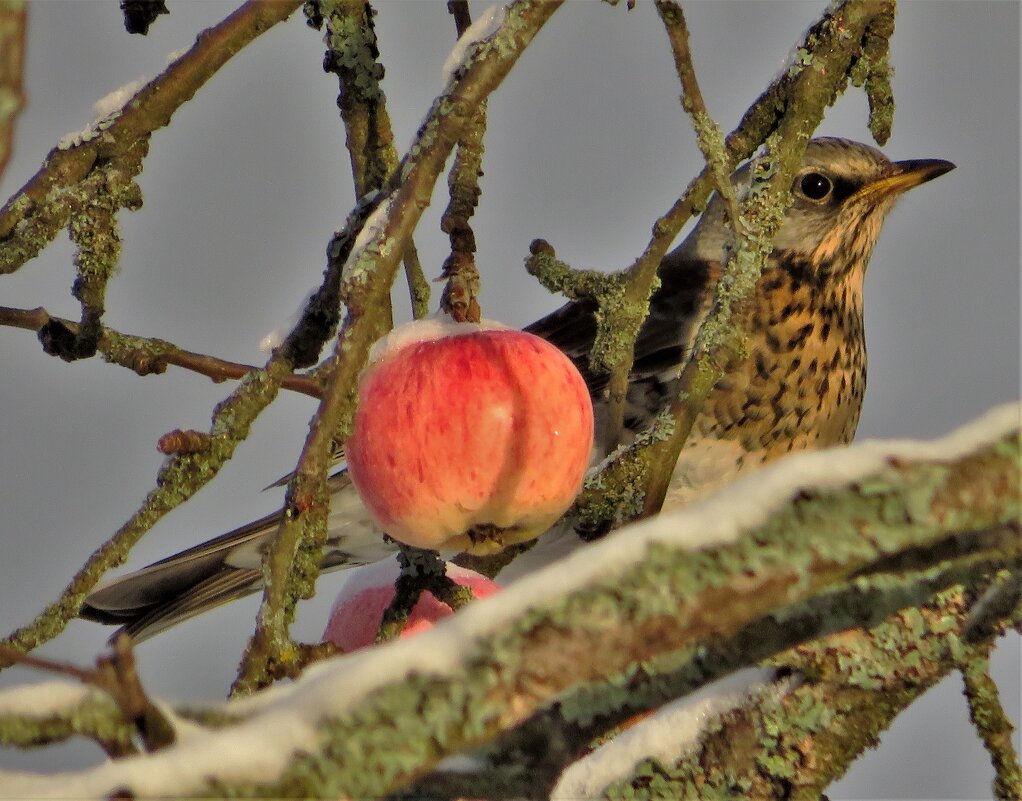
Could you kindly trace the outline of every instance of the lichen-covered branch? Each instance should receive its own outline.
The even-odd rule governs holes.
[[[482,312],[478,302],[479,276],[475,261],[476,242],[470,219],[476,208],[481,192],[477,181],[482,172],[483,140],[486,128],[486,105],[484,101],[476,110],[458,143],[454,162],[448,177],[450,200],[441,219],[441,230],[448,234],[452,252],[443,265],[442,276],[447,279],[440,302],[441,308],[458,321],[479,322]]]
[[[97,125],[77,142],[51,150],[41,168],[0,210],[0,273],[13,272],[40,252],[68,222],[75,199],[81,196],[80,184],[92,171],[145,146],[151,134],[168,123],[176,110],[184,103],[235,54],[257,36],[288,17],[300,4],[302,0],[250,0],[229,17],[200,36],[193,47],[134,95],[115,118]]]
[[[310,583],[288,581],[287,576],[306,571],[306,560],[295,560],[299,543],[318,543],[325,537],[325,516],[328,502],[323,481],[334,432],[348,430],[354,405],[354,387],[372,344],[385,330],[381,313],[404,248],[429,202],[436,180],[457,140],[481,103],[498,86],[537,32],[556,10],[560,3],[523,0],[509,5],[502,23],[490,36],[475,44],[468,65],[434,102],[411,147],[390,179],[354,243],[336,241],[328,250],[332,261],[343,263],[340,293],[347,311],[344,325],[332,356],[321,404],[313,420],[296,473],[289,485],[281,526],[263,566],[267,581],[256,630],[245,653],[234,689],[243,693],[266,683],[278,672],[275,663],[291,661],[296,654],[287,632],[295,600],[314,591]]]
[[[264,559],[264,590],[255,630],[242,659],[231,693],[247,693],[282,676],[294,675],[305,663],[305,652],[292,641],[288,633],[299,600],[313,596],[327,530],[326,520],[330,501],[325,477],[336,445],[342,406],[352,403],[353,384],[342,384],[329,377],[297,466],[288,481],[284,516]],[[305,4],[305,13],[312,28],[326,28],[324,69],[337,75],[341,89],[337,101],[344,127],[356,194],[361,199],[345,230],[336,235],[328,248],[328,266],[324,283],[304,315],[310,324],[332,333],[340,314],[343,272],[356,244],[355,234],[370,238],[379,232],[368,222],[373,214],[387,211],[379,192],[398,164],[391,126],[380,81],[384,73],[377,46],[370,5],[362,0],[315,0]],[[379,337],[393,326],[389,292],[371,315],[372,338]],[[335,378],[339,349],[322,366],[322,371]],[[308,313],[314,308],[321,310],[317,315]],[[310,357],[311,349],[302,349]]]
[[[240,379],[259,367],[228,361],[183,349],[165,340],[126,334],[104,326],[100,331],[97,349],[106,362],[122,366],[142,376],[164,373],[168,365],[180,367],[210,378],[217,383],[232,379]],[[74,334],[78,331],[78,323],[50,315],[44,308],[20,309],[0,306],[0,326],[10,326],[38,332],[54,320]],[[319,398],[321,391],[321,382],[315,377],[304,375],[289,375],[282,382],[282,388]]]
[[[964,659],[961,669],[971,719],[990,756],[995,769],[994,794],[999,801],[1008,801],[1022,797],[1022,770],[1011,739],[1013,727],[1007,717],[1000,701],[997,687],[989,673],[989,645],[984,643],[979,646],[971,648]]]
[[[114,700],[100,689],[71,683],[67,681],[48,681],[21,687],[17,686],[0,691],[0,745],[26,748],[43,746],[61,742],[77,736],[86,737],[100,744],[108,754],[124,754],[133,752],[132,739],[136,732],[135,728],[124,720]]]
[[[227,460],[231,458],[238,443],[246,438],[251,424],[262,410],[275,398],[283,379],[293,371],[291,365],[279,355],[274,355],[264,369],[248,373],[231,395],[216,407],[209,432],[211,439],[210,447],[200,452],[176,455],[161,468],[156,487],[148,495],[140,507],[112,537],[92,554],[55,601],[47,606],[33,621],[17,629],[0,642],[17,651],[26,652],[55,637],[80,610],[84,599],[106,571],[123,563],[131,549],[152,526],[172,509],[189,498],[212,479]],[[10,663],[0,655],[0,669]]]
[[[571,286],[568,297],[594,297],[599,308],[599,323],[591,361],[594,367],[611,373],[610,399],[612,411],[622,406],[635,337],[646,315],[649,296],[656,288],[656,271],[672,241],[693,212],[701,209],[719,177],[751,154],[768,136],[777,135],[774,149],[785,156],[768,184],[739,215],[747,223],[736,247],[732,248],[730,262],[741,269],[729,268],[719,283],[714,308],[697,341],[697,347],[681,378],[679,400],[670,409],[676,420],[672,435],[651,448],[629,448],[608,465],[604,484],[621,487],[640,473],[646,474],[644,515],[656,514],[662,504],[670,474],[696,414],[740,345],[742,333],[735,325],[741,305],[750,297],[783,212],[790,180],[801,159],[807,139],[822,118],[823,111],[845,87],[867,31],[881,35],[893,13],[893,3],[882,0],[846,0],[829,9],[808,32],[798,50],[808,55],[771,83],[744,116],[738,127],[725,138],[723,151],[707,116],[701,112],[680,8],[669,2],[657,4],[667,29],[685,93],[684,100],[696,111],[700,144],[711,151],[709,164],[653,227],[653,235],[647,247],[629,269],[615,276],[625,278],[621,285],[588,288],[589,280],[583,270],[576,279],[571,269],[558,283]],[[526,265],[546,285],[553,285],[542,257],[550,254],[534,250]],[[585,508],[601,502],[589,493],[578,500],[584,516],[592,517]],[[612,435],[620,428],[617,411],[608,416],[608,433]]]
[[[844,615],[869,615],[874,597],[896,600],[895,584],[909,600],[930,582],[956,582],[976,568],[1022,572],[1022,541],[1018,536],[1020,449],[1017,405],[998,409],[940,442],[863,445],[792,457],[693,508],[638,524],[510,587],[493,599],[475,603],[425,634],[323,664],[294,683],[219,708],[242,723],[184,737],[157,753],[73,775],[78,797],[103,798],[119,787],[137,796],[167,794],[377,797],[397,790],[430,771],[445,756],[477,747],[522,723],[558,697],[563,714],[583,716],[601,686],[620,697],[647,667],[665,674],[691,661],[688,689],[706,682],[697,677],[703,653],[728,646],[739,653],[755,621],[774,621],[767,634],[785,632],[789,613],[814,611],[800,605],[821,599],[807,637],[826,631]],[[56,792],[62,777],[18,778],[10,787],[23,794]],[[870,674],[843,659],[864,677],[856,684],[864,700]],[[859,589],[872,586],[884,592],[863,599]],[[791,641],[779,636],[774,645],[785,648]],[[927,626],[911,626],[922,637]]]
[[[454,163],[448,175],[449,203],[441,218],[441,230],[449,236],[451,252],[443,266],[442,276],[447,279],[439,306],[457,321],[479,322],[482,312],[478,302],[479,276],[475,261],[476,243],[470,220],[475,211],[481,192],[478,181],[482,172],[483,140],[486,128],[487,103],[482,102],[467,125],[457,146]],[[458,38],[465,36],[472,24],[467,2],[463,0],[450,0],[447,10],[454,16]]]
[[[574,511],[584,521],[603,520],[602,531],[633,514],[627,510],[609,509],[604,496],[608,490],[629,503],[640,494],[644,506],[633,513],[649,517],[660,509],[670,475],[695,417],[730,357],[739,349],[743,333],[735,327],[735,307],[750,295],[771,243],[771,228],[778,225],[790,180],[775,172],[769,190],[759,192],[759,201],[772,197],[774,206],[759,202],[757,212],[741,211],[755,226],[743,228],[741,242],[756,244],[752,251],[732,247],[732,261],[741,264],[741,270],[727,270],[728,277],[721,281],[709,323],[702,329],[697,350],[684,368],[678,401],[668,410],[673,418],[669,434],[646,438],[618,451],[605,465],[597,487],[581,492]],[[844,86],[865,31],[883,28],[882,21],[893,15],[893,4],[873,0],[847,0],[831,7],[808,31],[796,51],[806,55],[774,80],[747,111],[737,127],[724,139],[726,153],[713,155],[709,162],[734,168],[770,136],[798,140],[797,147],[774,147],[784,154],[789,176],[799,163],[804,146],[827,106]],[[634,287],[643,288],[647,277],[654,274],[673,240],[692,214],[703,208],[716,180],[709,165],[691,182],[676,202],[653,226],[653,234],[644,252],[622,276],[636,276]],[[609,325],[618,315],[606,316],[603,306],[624,307],[624,317],[635,317],[635,331],[645,317],[645,306],[618,302],[625,289],[612,283],[607,290],[589,289],[585,271],[577,271],[580,285],[573,296],[586,295],[597,298],[603,316],[602,326],[610,335],[598,338],[594,350],[606,364],[621,358],[620,348],[630,349],[630,340]],[[668,2],[662,12],[683,83],[689,83],[690,58],[686,57],[686,42],[679,19]],[[534,274],[547,272],[535,249],[527,263]],[[574,271],[564,265],[557,270],[560,284],[572,284]],[[614,292],[609,304],[599,292]],[[703,144],[712,144],[713,137],[705,137]],[[658,424],[662,435],[668,427]]]
[[[606,798],[738,796],[755,800],[818,799],[824,789],[845,772],[853,759],[875,743],[897,715],[929,688],[969,659],[961,643],[966,637],[974,599],[969,589],[957,585],[934,595],[927,602],[897,613],[873,628],[841,632],[793,652],[810,655],[801,664],[812,671],[808,674],[795,674],[793,682],[778,681],[756,690],[720,714],[712,715],[693,740],[678,742],[675,758],[649,758],[623,768],[626,775],[602,786],[585,788]],[[571,785],[557,789],[578,790],[578,779]]]
[[[121,251],[119,229],[116,216],[121,209],[137,210],[142,204],[141,190],[133,179],[141,171],[143,159],[147,151],[147,142],[141,140],[137,146],[128,147],[124,155],[111,159],[107,165],[93,170],[80,184],[68,225],[69,236],[76,249],[73,260],[77,275],[72,287],[72,294],[81,304],[81,321],[74,331],[53,318],[39,330],[39,338],[46,352],[68,361],[91,357],[96,353],[101,335],[107,283],[117,268]]]
[[[310,25],[318,29],[326,27],[324,69],[337,75],[340,87],[337,103],[346,132],[346,140],[357,196],[361,197],[381,188],[399,163],[392,127],[381,82],[385,71],[380,60],[373,20],[374,10],[366,0],[309,0],[305,5],[305,12]],[[424,276],[413,240],[408,240],[403,260],[412,306],[416,316],[424,315],[423,304],[428,303],[429,285]]]
[[[582,686],[475,753],[480,769],[455,781],[443,770],[423,777],[407,794],[432,798],[599,797],[729,797],[783,799],[795,783],[813,799],[923,691],[962,663],[961,650],[953,646],[967,628],[975,594],[961,589],[987,585],[991,566],[1002,561],[995,544],[1011,532],[976,532],[992,548],[933,567],[846,584],[752,620],[736,635],[672,659],[647,661],[622,679]],[[781,703],[786,694],[810,682],[804,675],[793,682],[761,670],[729,675],[738,668],[774,654],[784,643],[797,644],[811,637],[824,637],[814,646],[799,651],[825,656],[832,676],[825,682],[816,678],[813,705]],[[862,687],[878,676],[896,691],[872,705]],[[667,702],[725,678],[704,691],[703,698],[680,707],[664,708]],[[935,606],[948,613],[948,596],[958,600],[956,626],[949,627],[943,617],[926,611]],[[999,610],[997,628],[983,632],[986,644],[1002,633],[1008,610]],[[835,715],[848,722],[833,734],[826,725]],[[922,628],[910,609],[919,606],[930,625]],[[708,723],[693,732],[693,722],[702,719]],[[791,668],[783,656],[777,664]],[[886,688],[871,688],[881,697]],[[509,766],[507,753],[517,756]]]

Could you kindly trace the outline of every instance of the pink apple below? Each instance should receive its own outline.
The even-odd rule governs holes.
[[[579,489],[589,462],[593,439],[593,409],[583,377],[561,351],[539,337],[492,323],[471,324],[432,319],[401,326],[377,344],[359,383],[359,403],[346,448],[350,475],[364,503],[382,529],[397,540],[416,547],[487,555],[540,535],[570,506]]]
[[[399,574],[398,563],[392,559],[355,570],[342,587],[335,601],[322,640],[334,643],[347,653],[373,644],[385,610],[395,595],[394,584]],[[430,628],[437,621],[454,613],[452,609],[427,591],[421,594],[400,634],[402,638]],[[461,586],[470,588],[475,599],[482,599],[500,590],[500,586],[486,577],[448,562],[446,569],[448,577]]]

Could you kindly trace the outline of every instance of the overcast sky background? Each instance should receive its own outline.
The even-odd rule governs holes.
[[[1019,10],[1016,2],[934,2],[903,1],[893,44],[897,114],[887,153],[893,158],[946,158],[959,169],[909,194],[889,219],[865,282],[870,374],[859,437],[934,437],[1019,394]],[[337,81],[320,70],[324,48],[299,13],[239,54],[153,138],[142,176],[143,210],[121,214],[124,248],[120,272],[108,288],[106,325],[225,358],[262,364],[258,341],[288,317],[324,270],[324,246],[355,200],[336,107]],[[481,206],[475,218],[485,315],[519,326],[560,305],[523,271],[529,241],[544,237],[574,266],[619,270],[645,247],[649,229],[701,165],[693,134],[678,104],[679,88],[665,34],[651,5],[640,0],[635,10],[576,0],[557,13],[491,100]],[[95,360],[69,365],[45,355],[31,332],[0,328],[4,379],[0,383],[0,539],[0,628],[8,633],[53,600],[84,559],[127,519],[153,485],[161,460],[155,441],[173,427],[207,429],[212,407],[232,389],[178,369],[147,379]],[[14,155],[0,186],[0,202],[31,176],[59,137],[90,122],[93,102],[124,83],[162,71],[167,54],[190,45],[197,33],[233,11],[236,3],[174,1],[145,38],[125,34],[116,2],[30,2],[26,85],[29,101],[18,122]],[[989,798],[992,770],[968,723],[959,677],[953,676],[922,699],[830,793],[832,798]],[[315,404],[306,397],[285,394],[263,415],[216,482],[157,526],[136,548],[130,566],[142,566],[274,509],[281,495],[259,489],[294,467]],[[778,70],[823,2],[686,3],[698,76],[710,111],[727,131]],[[258,601],[256,596],[176,628],[139,648],[140,673],[151,692],[183,700],[224,696],[249,633]],[[441,67],[455,37],[445,2],[380,2],[377,27],[397,145],[403,150],[442,84]],[[1,277],[3,306],[34,307],[78,319],[67,235],[14,275]],[[42,770],[89,764],[101,755],[89,744],[29,754],[0,750],[0,766]],[[41,653],[88,664],[110,631],[79,621]],[[868,141],[864,95],[854,89],[830,111],[820,132]],[[447,249],[436,224],[445,202],[444,180],[415,237],[428,275],[436,277]],[[995,670],[1008,710],[1019,720],[1019,636],[1011,635],[996,651]],[[317,638],[341,578],[332,573],[300,614],[298,637]],[[0,674],[0,687],[41,677],[18,668]],[[396,309],[408,318],[405,290],[398,286]]]

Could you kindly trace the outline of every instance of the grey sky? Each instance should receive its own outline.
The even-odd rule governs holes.
[[[907,195],[887,223],[865,284],[870,377],[859,437],[933,437],[1019,395],[1019,5],[1014,2],[902,2],[893,47],[897,109],[893,137],[884,150],[893,158],[949,158],[959,169]],[[193,350],[257,364],[259,340],[288,317],[322,273],[325,244],[354,202],[332,76],[321,73],[322,46],[299,14],[240,54],[154,137],[141,180],[146,206],[123,218],[122,271],[109,286],[107,324],[122,331],[164,338]],[[532,238],[545,237],[572,265],[615,270],[630,263],[645,244],[652,221],[666,209],[700,164],[665,37],[650,4],[640,2],[634,11],[576,0],[560,10],[491,100],[482,202],[475,220],[485,315],[520,326],[561,304],[525,274],[521,264]],[[176,369],[149,379],[94,361],[69,365],[44,355],[31,333],[0,328],[5,380],[0,383],[0,505],[5,559],[0,560],[0,621],[5,632],[27,621],[53,598],[87,555],[124,522],[152,486],[161,460],[154,443],[170,428],[207,428],[211,409],[231,388]],[[19,119],[14,157],[0,186],[4,200],[31,176],[59,136],[87,124],[93,102],[123,83],[161,71],[168,53],[189,46],[197,32],[225,17],[235,3],[174,2],[146,39],[125,34],[115,2],[31,2],[26,81],[30,104]],[[860,761],[830,797],[987,798],[991,768],[968,726],[958,678],[952,677],[897,723],[878,751]],[[698,75],[711,113],[728,131],[777,70],[823,2],[686,3]],[[280,494],[258,490],[293,467],[315,404],[305,397],[284,396],[266,413],[217,482],[158,526],[137,548],[130,563],[136,568],[276,508]],[[380,2],[378,32],[397,144],[405,147],[442,82],[441,65],[455,38],[444,2]],[[173,697],[217,697],[226,692],[258,604],[254,597],[175,629],[139,648],[142,675],[151,691]],[[65,236],[17,274],[3,277],[3,303],[77,318],[69,244]],[[90,661],[109,631],[78,622],[42,652],[56,658]],[[869,141],[862,93],[852,90],[828,115],[821,132]],[[416,238],[429,277],[437,275],[446,250],[436,223],[445,203],[443,181]],[[99,751],[75,746],[40,754],[0,753],[0,765],[44,769],[90,762]],[[998,650],[996,672],[1010,709],[1018,709],[1019,636],[1013,635]],[[297,634],[317,637],[339,580],[334,574],[301,612]],[[0,673],[0,686],[37,677],[25,670]],[[407,318],[406,293],[397,287],[397,309]]]

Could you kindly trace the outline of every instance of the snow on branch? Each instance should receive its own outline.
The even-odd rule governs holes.
[[[406,786],[448,757],[472,749],[525,721],[555,698],[575,694],[588,685],[599,688],[642,662],[683,654],[724,641],[749,623],[772,613],[780,619],[792,605],[897,566],[899,556],[909,554],[910,573],[981,555],[1018,570],[1022,557],[1019,537],[1019,405],[1002,406],[937,442],[874,442],[788,458],[685,510],[631,526],[509,586],[503,593],[472,605],[427,633],[315,665],[293,683],[208,709],[218,725],[182,727],[174,746],[62,776],[0,773],[0,782],[8,792],[35,797],[107,798],[119,792],[137,797],[188,794],[292,795],[376,797]]]

